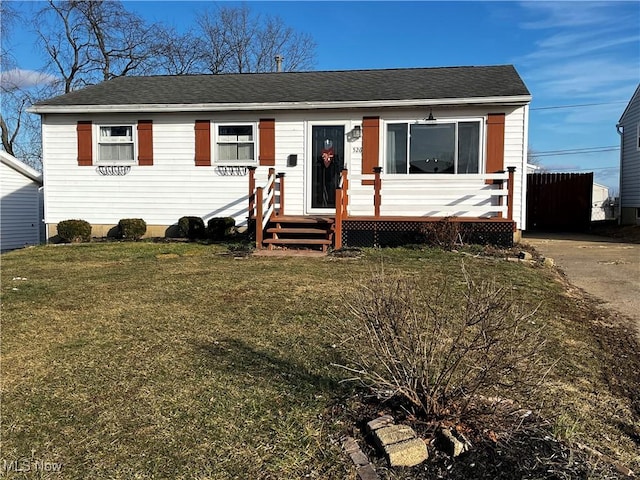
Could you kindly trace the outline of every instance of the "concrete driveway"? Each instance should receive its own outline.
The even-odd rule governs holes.
[[[579,234],[547,234],[527,233],[521,242],[533,245],[541,255],[553,258],[557,266],[563,270],[571,283],[605,302],[605,306],[633,319],[640,336],[640,244],[623,243],[616,239],[591,235]]]

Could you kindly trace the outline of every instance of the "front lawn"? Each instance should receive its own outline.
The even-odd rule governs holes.
[[[436,289],[445,281],[454,286],[462,280],[461,255],[433,250],[369,250],[360,258],[251,257],[234,259],[221,245],[163,244],[143,242],[37,247],[2,255],[2,377],[1,473],[18,477],[12,465],[28,465],[32,472],[45,461],[62,466],[61,473],[37,472],[45,478],[110,478],[233,479],[355,478],[355,471],[340,447],[340,435],[356,431],[347,412],[337,415],[335,405],[348,405],[356,386],[340,382],[346,374],[330,364],[340,361],[331,336],[349,290],[379,267],[407,272],[419,278],[425,289]],[[494,278],[512,287],[515,297],[532,309],[539,305],[538,321],[544,325],[558,362],[548,379],[548,387],[537,398],[522,399],[552,422],[557,436],[572,443],[583,442],[634,468],[640,467],[633,436],[623,433],[638,424],[640,407],[634,412],[632,374],[637,359],[627,357],[613,368],[617,355],[635,346],[620,351],[609,335],[621,332],[609,317],[587,316],[581,297],[568,295],[549,270],[499,260],[464,256],[465,267],[473,276]]]

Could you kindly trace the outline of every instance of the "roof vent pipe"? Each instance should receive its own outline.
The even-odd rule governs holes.
[[[282,66],[283,56],[279,54],[275,56],[276,68],[276,72],[280,73],[281,71],[282,73]]]

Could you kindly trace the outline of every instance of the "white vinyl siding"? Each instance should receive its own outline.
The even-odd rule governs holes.
[[[621,143],[621,159],[620,206],[623,208],[640,208],[640,150],[639,146],[640,140],[640,88],[633,97],[628,106],[621,121],[623,132]]]
[[[195,120],[203,117],[197,113],[137,114],[63,115],[48,114],[43,117],[43,138],[45,189],[45,220],[47,224],[55,224],[65,219],[80,218],[97,225],[115,225],[121,218],[142,218],[150,225],[174,225],[180,217],[187,215],[201,216],[205,221],[214,217],[233,216],[239,226],[246,225],[248,201],[248,176],[230,174],[216,159],[216,134],[218,125],[253,125],[254,157],[258,156],[260,139],[257,124],[260,118],[275,118],[275,171],[285,173],[285,213],[295,215],[308,214],[308,176],[311,124],[345,124],[345,133],[362,124],[363,116],[375,115],[370,111],[339,112],[331,111],[310,112],[246,113],[217,113],[212,119],[212,163],[211,167],[195,166]],[[153,166],[141,167],[133,164],[128,174],[123,176],[102,176],[95,167],[78,167],[77,162],[77,144],[76,121],[91,120],[94,125],[135,125],[141,117],[153,121]],[[524,217],[522,181],[526,156],[524,146],[525,107],[508,107],[505,128],[505,166],[517,166],[514,216],[520,229]],[[350,175],[360,175],[362,156],[362,139],[345,142],[345,161]],[[381,111],[380,166],[384,161],[383,122],[424,117],[424,110],[406,109],[391,114]],[[489,113],[506,111],[477,108],[458,108],[450,114],[451,118],[480,118]],[[371,186],[354,185],[362,194],[362,202],[373,203],[373,190]],[[255,173],[257,187],[265,185],[269,167],[258,166]],[[297,164],[289,167],[286,160],[293,155],[297,156]],[[400,208],[395,214],[406,214]]]
[[[0,163],[0,247],[2,251],[23,247],[27,245],[36,245],[40,243],[41,212],[40,202],[39,184],[4,163]]]

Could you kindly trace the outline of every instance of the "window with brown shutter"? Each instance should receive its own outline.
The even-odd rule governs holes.
[[[195,166],[211,166],[211,145],[210,122],[209,120],[195,120]]]
[[[92,131],[92,121],[77,121],[77,143],[78,151],[77,164],[80,166],[90,166],[93,164]]]
[[[151,120],[139,120],[137,128],[138,130],[138,164],[141,166],[153,166],[153,125]]]
[[[275,166],[275,119],[261,119],[259,123],[259,164],[262,166]]]

